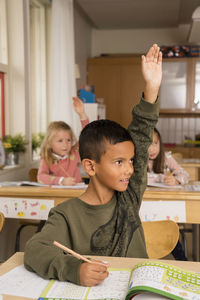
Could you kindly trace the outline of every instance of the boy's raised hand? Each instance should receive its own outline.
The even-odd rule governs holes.
[[[73,106],[75,111],[79,116],[81,120],[83,120],[87,119],[87,115],[85,113],[84,105],[82,101],[78,97],[74,97],[72,98],[73,100]]]
[[[161,82],[162,76],[162,54],[157,44],[154,44],[149,50],[147,54],[142,56],[142,73],[146,84],[144,94],[146,102],[147,101],[153,103],[156,101],[157,96]]]
[[[109,274],[107,270],[108,265],[100,265],[83,262],[80,267],[79,272],[79,277],[80,285],[85,286],[94,286],[100,284],[104,279],[108,277]]]

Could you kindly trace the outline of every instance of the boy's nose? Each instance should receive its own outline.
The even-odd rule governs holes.
[[[127,176],[128,175],[132,175],[132,174],[134,170],[133,165],[129,163],[127,166],[126,171]]]

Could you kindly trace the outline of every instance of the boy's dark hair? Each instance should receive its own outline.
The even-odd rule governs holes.
[[[128,130],[123,127],[119,124],[113,121],[107,120],[98,120],[90,123],[83,129],[80,135],[79,140],[79,151],[81,160],[86,158],[91,159],[97,162],[100,162],[101,156],[106,153],[106,142],[107,142],[113,145],[126,141],[129,141],[133,142]]]
[[[160,173],[164,173],[164,157],[165,157],[163,144],[161,136],[157,128],[154,128],[154,131],[157,135],[160,142],[160,151],[158,155],[155,159],[153,165],[153,172],[158,174]]]

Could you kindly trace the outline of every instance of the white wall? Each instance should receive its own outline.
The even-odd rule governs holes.
[[[80,79],[77,79],[77,89],[80,89],[81,86],[87,83],[87,59],[92,56],[91,55],[91,47],[92,31],[92,27],[82,13],[79,8],[75,5],[74,12],[74,16],[75,36],[75,63],[79,65],[80,71]]]
[[[92,29],[92,44],[91,53],[92,57],[94,56],[98,56],[102,54],[121,53],[145,53],[150,46],[154,43],[156,43],[159,45],[173,45],[188,44],[187,40],[187,36],[189,31],[189,25],[183,25],[177,28],[159,29],[145,29],[113,30],[102,30]]]

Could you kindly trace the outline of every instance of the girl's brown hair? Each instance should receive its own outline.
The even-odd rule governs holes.
[[[52,164],[54,159],[53,155],[52,148],[51,144],[54,137],[57,132],[57,131],[62,130],[68,131],[71,137],[73,145],[71,150],[75,147],[76,141],[75,135],[74,134],[70,126],[64,122],[62,121],[53,121],[55,122],[51,122],[48,127],[43,142],[41,146],[40,154],[43,159],[45,160],[48,165]]]
[[[156,173],[164,173],[164,162],[165,158],[164,149],[161,136],[157,128],[154,128],[154,133],[156,133],[158,137],[160,144],[160,151],[157,157],[154,159],[153,164],[153,172]]]

